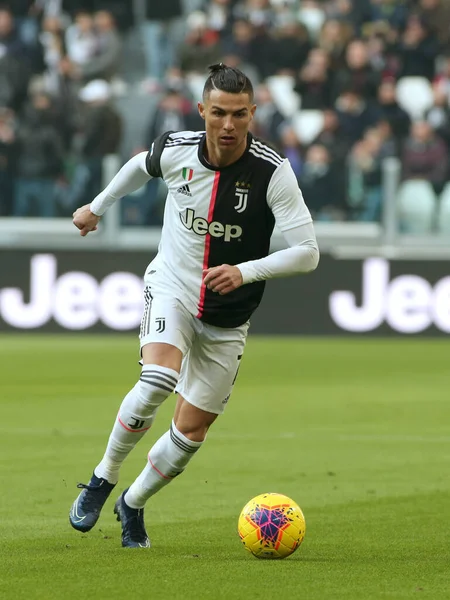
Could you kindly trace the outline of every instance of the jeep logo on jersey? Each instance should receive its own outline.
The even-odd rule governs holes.
[[[189,230],[191,230],[198,235],[204,236],[209,233],[212,237],[219,238],[223,237],[225,242],[240,238],[242,234],[242,229],[240,226],[236,225],[223,224],[217,221],[213,221],[210,223],[205,219],[201,217],[195,217],[195,210],[188,208],[184,213],[180,213],[180,218],[183,225]]]

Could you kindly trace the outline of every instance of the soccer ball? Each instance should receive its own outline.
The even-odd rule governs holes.
[[[274,559],[279,558],[284,558],[292,554],[300,545],[304,539],[306,526],[304,516],[299,506],[291,499],[284,495],[276,493],[267,493],[256,496],[245,505],[240,515],[238,523],[238,532],[242,542],[246,549],[258,558]]]

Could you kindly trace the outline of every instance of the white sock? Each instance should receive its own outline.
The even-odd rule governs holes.
[[[177,371],[156,365],[144,365],[138,382],[124,399],[120,407],[119,412],[108,442],[104,457],[94,471],[96,476],[104,478],[111,483],[117,483],[119,476],[119,469],[126,457],[151,426],[159,407],[175,388],[179,375]]]
[[[147,465],[142,472],[130,487],[125,496],[125,503],[132,508],[143,508],[148,499],[184,471],[188,463],[203,443],[192,441],[179,432],[172,421],[171,428],[156,442],[149,452]]]

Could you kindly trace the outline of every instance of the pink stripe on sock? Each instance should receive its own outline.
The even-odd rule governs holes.
[[[170,480],[172,478],[163,474],[153,463],[150,458],[150,456],[148,456],[148,459],[150,463],[152,468],[157,471],[157,472],[162,478]]]
[[[133,433],[137,433],[147,431],[151,426],[145,428],[139,429],[132,429],[126,426],[120,418],[118,415],[118,420],[122,427],[123,427],[128,431]]]

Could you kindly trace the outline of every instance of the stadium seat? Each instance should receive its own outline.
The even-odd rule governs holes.
[[[322,26],[325,21],[326,16],[324,10],[318,7],[308,7],[299,9],[298,16],[299,21],[303,23],[306,27],[312,39],[316,40],[318,36]]]
[[[291,118],[300,107],[301,101],[300,95],[293,91],[294,85],[294,78],[290,76],[272,76],[267,78],[266,82],[275,103],[282,115],[287,118]]]
[[[398,217],[401,231],[407,233],[430,233],[434,225],[437,207],[437,199],[431,183],[425,180],[406,180],[400,184],[397,194],[396,200]]]
[[[397,83],[397,101],[402,108],[407,111],[412,120],[418,120],[423,118],[426,110],[433,106],[434,101],[432,88],[430,82],[426,79],[422,77],[402,77]]]
[[[323,129],[324,116],[322,111],[309,109],[307,110],[298,111],[292,118],[292,126],[301,143],[306,145],[311,143]]]
[[[186,75],[186,82],[189,89],[191,93],[193,98],[196,99],[202,98],[203,89],[205,82],[206,77],[200,74],[191,73]]]
[[[439,199],[438,220],[438,229],[440,233],[450,234],[450,182],[447,183],[442,192]]]

